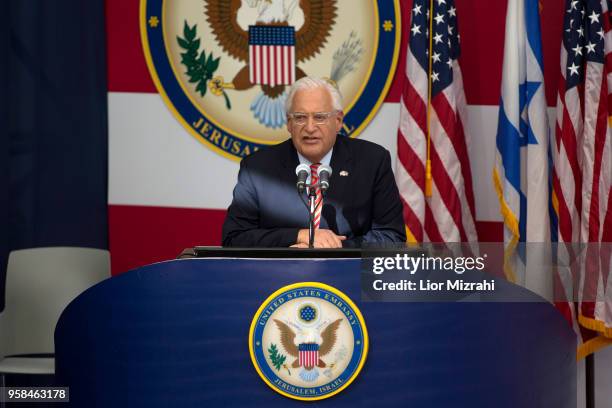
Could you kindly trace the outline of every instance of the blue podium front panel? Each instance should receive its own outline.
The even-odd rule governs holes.
[[[576,403],[575,376],[575,337],[569,326],[552,306],[533,297],[534,302],[500,303],[399,303],[361,302],[360,260],[285,260],[193,259],[160,263],[138,269],[100,283],[77,298],[63,313],[56,330],[56,370],[59,384],[70,387],[71,406],[86,407],[245,407],[252,406],[281,407],[301,405],[339,407],[574,407]],[[369,333],[369,351],[363,369],[350,386],[330,398],[308,403],[287,398],[268,387],[254,368],[249,352],[249,327],[258,308],[273,292],[286,285],[313,281],[332,286],[350,297],[362,313]],[[525,296],[533,296],[520,287],[511,287]]]

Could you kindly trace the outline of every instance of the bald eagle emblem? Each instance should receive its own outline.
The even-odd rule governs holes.
[[[274,293],[263,303],[253,319],[249,336],[249,348],[253,362],[257,371],[267,384],[278,392],[291,398],[312,400],[330,397],[348,386],[358,374],[365,361],[368,345],[367,330],[359,309],[346,295],[331,286],[314,282],[305,282],[287,286]]]
[[[284,106],[287,86],[307,75],[300,66],[300,62],[316,57],[329,38],[332,29],[336,21],[337,9],[337,0],[207,0],[205,4],[205,12],[215,37],[223,49],[229,54],[245,64],[229,82],[225,84],[223,76],[214,77],[210,85],[212,93],[219,94],[225,89],[244,90],[258,85],[261,91],[250,105],[251,110],[259,122],[268,127],[277,128],[285,124]],[[331,81],[338,81],[345,75],[352,70],[363,52],[361,42],[353,31],[349,48],[350,57],[338,57],[335,62],[337,66],[329,73]],[[256,16],[245,31],[238,22],[241,7],[256,8]],[[302,22],[299,29],[289,23],[293,17],[299,18]]]
[[[321,359],[330,353],[335,344],[337,339],[336,332],[342,320],[339,319],[329,324],[321,331],[319,336],[321,340],[320,345],[316,340],[316,332],[307,333],[307,328],[299,328],[297,333],[286,323],[275,319],[274,321],[281,332],[281,344],[288,354],[295,358],[291,366],[294,368],[303,367],[300,376],[303,380],[309,382],[315,380],[318,376],[318,372],[316,368],[324,368],[328,365]],[[296,345],[296,339],[298,332],[302,338],[300,342]]]
[[[399,0],[359,0],[357,8],[355,0],[141,0],[141,36],[148,67],[155,85],[166,104],[181,123],[196,137],[228,156],[241,158],[268,144],[275,144],[287,138],[285,105],[289,87],[303,76],[326,78],[338,87],[346,103],[344,136],[355,136],[363,129],[383,100],[393,77],[398,55],[401,35]]]

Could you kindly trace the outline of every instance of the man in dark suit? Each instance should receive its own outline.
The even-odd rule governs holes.
[[[321,164],[330,165],[333,170],[328,191],[323,197],[317,189],[317,201],[322,200],[321,213],[315,215],[316,224],[314,246],[321,248],[359,247],[365,244],[381,244],[406,241],[402,211],[402,206],[391,168],[389,152],[379,145],[366,141],[337,136],[342,126],[343,117],[341,99],[336,88],[324,80],[306,77],[299,80],[292,87],[287,97],[286,108],[291,139],[259,151],[242,160],[237,183],[224,225],[222,241],[224,246],[253,247],[308,247],[309,213],[302,200],[307,198],[306,192],[301,199],[296,190],[296,165],[303,163],[315,169]],[[316,171],[312,174],[316,181]]]

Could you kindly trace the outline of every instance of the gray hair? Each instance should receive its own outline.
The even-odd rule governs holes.
[[[291,111],[294,97],[297,91],[307,89],[325,88],[331,96],[333,110],[342,111],[342,97],[338,89],[328,79],[309,77],[303,77],[294,83],[289,90],[285,103],[285,112],[290,113]]]

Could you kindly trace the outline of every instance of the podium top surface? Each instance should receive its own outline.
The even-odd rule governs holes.
[[[294,259],[329,258],[338,258],[343,259],[360,258],[362,255],[362,249],[313,249],[291,248],[247,248],[225,247],[197,246],[193,248],[194,256],[200,258],[218,257],[229,258],[271,258]]]
[[[374,252],[389,251],[395,253],[399,249],[395,248],[344,248],[340,249],[308,248],[250,248],[207,246],[198,246],[191,248],[186,248],[178,258],[245,258],[250,259],[265,258],[269,259],[273,258],[282,259],[358,259]],[[401,252],[412,252],[416,254],[423,252],[421,249],[407,248],[402,248]]]

